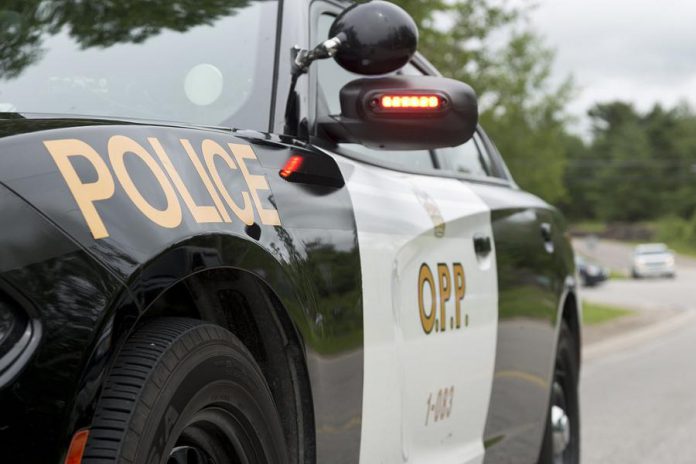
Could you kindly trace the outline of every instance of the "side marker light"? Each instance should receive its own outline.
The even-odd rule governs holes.
[[[288,178],[295,172],[299,170],[303,162],[303,158],[298,155],[292,155],[288,160],[280,172],[280,176],[284,178]]]
[[[69,449],[65,459],[65,464],[81,464],[83,455],[86,445],[89,434],[89,429],[82,429],[75,433],[71,441]]]

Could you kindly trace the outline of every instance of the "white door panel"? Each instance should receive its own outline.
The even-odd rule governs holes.
[[[364,388],[361,447],[361,462],[366,463],[480,463],[484,453],[482,439],[491,388],[494,365],[497,317],[497,280],[493,250],[483,260],[474,253],[473,236],[492,237],[489,208],[464,184],[457,180],[401,173],[336,157],[344,174],[355,210],[363,278],[364,332]],[[442,313],[441,297],[446,295],[450,292]]]

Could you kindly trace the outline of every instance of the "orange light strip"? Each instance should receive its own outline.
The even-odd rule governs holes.
[[[303,162],[303,158],[299,155],[295,155],[290,157],[280,172],[280,177],[287,178],[295,172],[300,168]]]
[[[75,433],[71,441],[68,452],[65,459],[65,464],[81,464],[83,455],[86,445],[89,434],[89,429],[83,429]]]
[[[436,95],[385,95],[380,98],[380,104],[383,109],[403,108],[426,109],[439,109],[441,105],[441,98]]]

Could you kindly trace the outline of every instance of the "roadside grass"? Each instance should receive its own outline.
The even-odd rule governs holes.
[[[634,313],[634,311],[624,308],[617,307],[609,305],[599,304],[586,301],[583,301],[583,321],[585,325],[596,325],[608,322],[615,319],[628,316]]]
[[[679,254],[692,257],[696,257],[696,244],[691,242],[671,241],[667,241],[667,245]]]
[[[609,272],[609,279],[616,280],[622,280],[629,279],[629,275],[624,271],[617,270],[613,269],[612,268]]]

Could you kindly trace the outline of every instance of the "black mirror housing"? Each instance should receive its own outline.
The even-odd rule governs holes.
[[[472,137],[478,123],[478,106],[474,90],[466,84],[452,79],[430,76],[393,76],[380,78],[362,78],[349,82],[340,90],[341,115],[333,115],[319,120],[318,128],[321,133],[336,143],[358,143],[375,149],[392,150],[426,150],[461,145]],[[396,102],[400,104],[392,106],[392,101]],[[427,104],[432,99],[433,105]],[[389,102],[386,108],[384,102]]]
[[[397,70],[407,63],[416,51],[418,42],[418,31],[415,22],[408,13],[395,4],[380,0],[373,0],[366,3],[355,4],[342,12],[335,20],[330,29],[329,38],[338,37],[341,43],[340,47],[334,57],[338,64],[348,71],[364,75],[374,75],[387,74]]]

